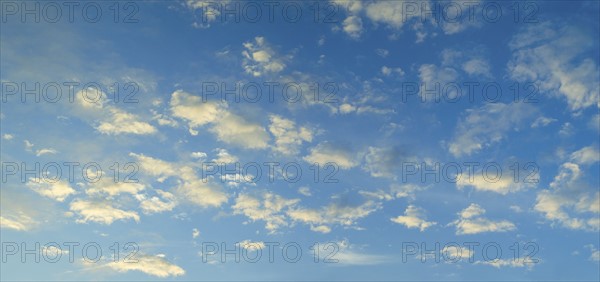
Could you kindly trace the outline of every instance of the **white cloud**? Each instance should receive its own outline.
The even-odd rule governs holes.
[[[218,2],[213,1],[209,0],[186,0],[185,3],[186,7],[195,12],[195,11],[199,10],[201,14],[201,19],[194,22],[192,26],[199,28],[206,28],[210,27],[210,23],[215,22],[221,16],[221,12],[219,8],[226,4],[230,3],[230,0],[222,0]]]
[[[545,218],[553,223],[557,223],[566,228],[596,231],[600,230],[600,221],[597,216],[600,212],[600,193],[594,188],[584,184],[581,180],[583,174],[580,165],[590,165],[599,162],[596,155],[591,147],[586,147],[571,154],[571,160],[575,162],[567,162],[562,164],[558,173],[550,184],[550,188],[541,191],[537,194],[536,203],[533,209],[543,214]],[[591,213],[586,219],[584,216]]]
[[[600,162],[600,151],[598,150],[598,146],[588,146],[572,153],[570,157],[570,160],[578,164],[585,165],[594,164],[592,163]]]
[[[90,183],[89,188],[85,191],[89,195],[102,194],[110,196],[116,196],[125,193],[135,195],[139,192],[145,189],[145,186],[139,183],[127,182],[119,181],[115,182],[112,178],[104,177],[99,181],[92,183]]]
[[[593,261],[598,262],[600,261],[600,250],[599,250],[593,245],[589,245],[585,246],[590,250],[590,255],[589,260]]]
[[[375,50],[376,54],[381,57],[384,58],[386,58],[389,54],[390,53],[389,50],[380,48],[379,48]]]
[[[526,119],[533,114],[534,110],[532,107],[524,103],[514,103],[510,104],[496,103],[491,103],[478,108],[467,110],[467,115],[463,120],[459,121],[455,132],[455,136],[449,145],[449,150],[455,157],[468,156],[501,141],[511,129],[513,129],[519,125]]]
[[[474,256],[474,252],[469,249],[469,248],[457,246],[447,245],[440,252],[443,256],[449,260],[454,261],[465,260],[469,260]]]
[[[476,204],[471,204],[471,205],[459,213],[459,218],[455,221],[449,224],[456,226],[456,235],[475,234],[489,232],[505,232],[515,230],[516,228],[514,224],[506,220],[494,221],[483,217],[486,211],[483,208]]]
[[[239,159],[235,156],[230,154],[226,149],[220,148],[218,148],[214,150],[218,151],[217,152],[217,158],[212,160],[212,162],[227,164],[238,162]]]
[[[405,74],[403,70],[400,68],[395,68],[384,66],[382,66],[381,71],[381,73],[385,76],[389,76],[394,72],[398,74],[398,76],[402,76]]]
[[[271,123],[268,129],[275,138],[275,144],[274,151],[287,155],[295,155],[299,153],[299,148],[303,142],[311,142],[313,138],[313,131],[306,127],[302,127],[296,128],[296,124],[291,120],[275,115],[271,115],[270,118]]]
[[[486,60],[479,58],[475,58],[469,60],[464,63],[463,62],[462,68],[467,74],[475,76],[491,77],[490,65],[489,64]]]
[[[42,155],[49,154],[55,154],[58,152],[54,149],[50,148],[44,148],[42,149],[36,150],[36,156],[38,156],[38,157]]]
[[[63,202],[67,197],[76,193],[76,191],[70,186],[68,182],[63,180],[59,180],[55,182],[49,182],[42,179],[38,179],[30,178],[26,185],[31,189],[37,193],[41,195],[55,200],[61,202]]]
[[[4,140],[11,140],[15,137],[11,134],[3,134],[2,137]]]
[[[158,213],[166,211],[171,211],[177,204],[176,196],[171,193],[157,189],[156,192],[159,196],[153,196],[149,198],[147,196],[139,194],[135,197],[140,201],[140,207],[144,214],[149,214]]]
[[[345,9],[352,13],[356,13],[361,11],[363,8],[362,1],[360,0],[334,0],[330,2],[334,3],[337,7],[340,7]]]
[[[419,91],[421,98],[425,101],[438,101],[444,98],[441,95],[445,94],[452,98],[459,94],[454,89],[449,87],[447,94],[441,91],[446,85],[457,82],[459,75],[457,71],[454,68],[445,66],[437,66],[433,64],[424,64],[419,67],[419,77],[423,86],[420,92]]]
[[[545,127],[546,126],[553,122],[555,122],[558,120],[551,118],[549,118],[542,116],[538,118],[531,124],[531,128]]]
[[[207,156],[207,154],[203,152],[193,152],[189,155],[193,158],[198,159],[205,159]]]
[[[261,126],[259,124],[253,123],[242,117],[229,112],[217,121],[210,131],[216,134],[219,140],[246,148],[253,149],[263,149],[268,147],[269,136],[265,129]]]
[[[318,226],[311,226],[310,229],[312,231],[320,233],[327,234],[331,232],[331,228],[325,225],[320,225]]]
[[[482,13],[480,0],[454,0],[450,1],[443,1],[444,5],[441,7],[458,7],[456,8],[450,8],[444,9],[444,14],[440,18],[441,23],[440,25],[445,34],[449,35],[461,32],[471,27],[477,27],[482,25],[485,20],[481,21],[476,16],[471,19],[467,12],[469,9],[473,9],[475,15]],[[455,20],[445,20],[447,19],[457,19]]]
[[[472,187],[478,191],[486,191],[498,193],[504,195],[524,190],[530,188],[534,188],[539,180],[539,175],[537,171],[524,175],[520,174],[520,179],[515,179],[515,174],[505,173],[510,170],[499,166],[495,167],[489,166],[486,173],[486,171],[474,171],[472,175],[463,172],[457,176],[456,187],[462,189],[465,187]]]
[[[8,214],[4,211],[4,215],[0,216],[0,227],[2,228],[11,229],[19,231],[27,231],[29,230],[38,223],[30,216],[22,212],[19,212]]]
[[[261,250],[265,248],[267,246],[261,241],[256,241],[244,240],[240,242],[237,245],[244,249],[252,251]]]
[[[310,154],[303,158],[306,162],[313,163],[317,163],[322,166],[329,162],[334,163],[342,169],[349,169],[358,165],[358,162],[352,154],[351,152],[341,147],[337,147],[332,144],[327,142],[323,142],[314,147],[310,149]]]
[[[75,221],[81,223],[95,222],[97,223],[109,225],[118,220],[124,220],[132,219],[139,223],[140,217],[135,211],[126,211],[112,206],[111,203],[98,201],[76,199],[70,203],[70,210],[78,214],[80,218]]]
[[[508,72],[512,79],[521,82],[535,82],[540,92],[565,98],[571,111],[578,111],[593,106],[600,107],[600,72],[596,60],[592,57],[583,57],[584,52],[588,51],[596,37],[591,34],[586,34],[580,29],[566,25],[562,26],[548,22],[544,22],[539,24],[526,26],[521,32],[514,36],[509,45],[513,53],[512,59],[508,64]]]
[[[404,11],[403,5],[405,5],[404,1],[380,1],[376,2],[371,2],[366,8],[366,16],[372,21],[386,24],[394,28],[399,29],[410,19],[421,15],[420,10],[420,5],[416,3],[417,12],[413,13],[408,13]]]
[[[194,238],[194,239],[200,236],[200,232],[197,228],[193,228],[192,231],[192,238]]]
[[[422,232],[428,228],[433,226],[437,224],[436,222],[430,222],[426,221],[426,217],[424,215],[425,211],[421,208],[417,207],[413,205],[409,205],[406,209],[403,216],[399,216],[391,219],[393,222],[404,225],[408,228],[418,228]]]
[[[181,90],[178,90],[172,93],[170,103],[171,109],[173,116],[187,120],[190,128],[194,128],[215,122],[219,118],[226,112],[227,104],[213,101],[202,101],[200,97],[192,95]]]
[[[181,276],[185,274],[185,271],[180,267],[167,261],[164,257],[164,255],[141,255],[137,254],[134,259],[138,262],[133,262],[113,261],[106,264],[106,267],[110,268],[119,272],[138,271],[150,275],[163,278]]]
[[[303,186],[298,189],[298,193],[302,194],[303,195],[308,197],[312,195],[309,187]]]
[[[130,153],[130,155],[136,159],[140,167],[140,171],[152,176],[158,177],[157,181],[162,182],[167,178],[172,177],[179,180],[176,189],[176,193],[181,199],[192,203],[202,207],[218,207],[227,201],[227,195],[223,192],[221,187],[209,180],[203,180],[198,177],[193,167],[188,165],[176,163],[172,163],[139,154]]]
[[[155,127],[146,122],[140,121],[138,116],[124,111],[117,108],[111,108],[106,110],[110,113],[110,117],[100,123],[96,128],[100,132],[104,134],[110,135],[127,134],[135,134],[142,135],[155,133],[157,131]]]
[[[283,210],[298,203],[300,199],[286,199],[278,195],[269,192],[265,192],[260,195],[254,196],[247,194],[241,194],[235,199],[235,203],[232,207],[234,214],[239,214],[244,215],[249,218],[252,222],[257,221],[265,221],[265,228],[271,233],[276,232],[278,228],[288,226],[288,223]]]
[[[209,130],[216,135],[218,139],[224,142],[252,149],[259,149],[268,147],[269,136],[265,129],[258,124],[252,122],[229,111],[226,102],[221,103],[213,101],[202,101],[200,97],[192,95],[181,90],[177,90],[172,95],[170,103],[171,109],[173,116],[184,119],[188,122],[189,129],[193,136],[197,134],[195,129],[200,126],[211,125]]]
[[[600,114],[597,114],[593,116],[592,117],[588,123],[588,127],[598,132],[600,132]]]
[[[33,147],[35,145],[28,140],[24,140],[25,148],[25,150],[30,151],[31,151],[31,150]]]
[[[273,74],[278,73],[285,69],[286,66],[284,62],[284,58],[279,56],[266,41],[264,37],[255,37],[253,42],[247,42],[242,45],[247,49],[243,51],[242,54],[244,56],[243,67],[246,72],[256,77],[262,76],[266,74]]]
[[[107,94],[96,88],[92,87],[78,91],[75,95],[76,104],[81,108],[76,108],[77,113],[88,120],[100,133],[109,135],[130,134],[143,135],[152,134],[157,132],[156,128],[148,123],[141,120],[139,116],[125,111],[111,104],[107,103]]]
[[[527,267],[530,268],[534,266],[535,262],[531,261],[531,259],[525,258],[520,258],[516,259],[513,258],[509,259],[498,259],[487,261],[478,261],[474,263],[479,264],[492,266],[496,268],[508,267],[515,268]]]
[[[359,39],[363,31],[362,19],[358,16],[349,16],[343,21],[342,26],[343,24],[342,30],[352,38],[355,39]]]
[[[351,244],[346,240],[328,243],[322,243],[317,246],[321,248],[320,253],[325,254],[332,253],[333,249],[336,252],[330,259],[341,265],[374,265],[392,262],[393,258],[389,256],[365,253],[362,247]],[[331,248],[333,244],[334,248]]]
[[[410,157],[400,147],[384,147],[380,148],[376,147],[369,147],[364,157],[365,160],[363,170],[369,172],[371,176],[376,177],[397,178],[397,169],[400,168],[402,161],[413,160],[415,158]]]
[[[287,215],[294,221],[305,223],[310,225],[312,230],[317,232],[326,233],[331,232],[330,225],[340,225],[346,227],[354,227],[358,220],[367,216],[381,207],[380,203],[372,200],[368,200],[360,204],[355,205],[331,203],[326,206],[319,209],[314,209],[299,207],[293,207],[287,211]]]

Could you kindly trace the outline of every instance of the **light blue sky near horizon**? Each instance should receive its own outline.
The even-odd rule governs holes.
[[[7,12],[13,2],[3,0],[0,44],[2,189],[1,194],[2,280],[179,280],[183,281],[306,280],[592,280],[600,279],[600,151],[599,2],[593,1],[472,2],[476,17],[470,21],[464,13],[457,23],[417,16],[403,18],[405,5],[435,3],[438,7],[471,5],[469,1],[320,1],[321,13],[333,13],[331,23],[314,22],[314,2],[274,2],[280,5],[297,5],[303,13],[300,21],[291,23],[277,13],[273,21],[213,20],[202,24],[202,16],[212,7],[260,2],[163,1],[99,2],[103,14],[96,23],[87,22],[76,6],[74,21],[39,22]],[[63,253],[59,263],[35,262],[30,254],[21,262],[22,242],[31,249],[36,244],[80,242],[75,252]],[[203,179],[211,162],[227,163],[226,169],[256,163],[261,167],[261,178],[255,183],[220,179],[220,173]],[[54,162],[61,164],[62,172],[59,183],[37,183],[19,171],[13,175],[8,166],[24,163],[29,168]],[[213,83],[229,88],[259,85],[263,94],[257,102],[235,101],[232,96],[202,98]],[[37,82],[43,87],[58,82],[64,95],[55,103],[31,101],[21,86],[32,87]],[[257,264],[228,255],[221,261],[222,248],[215,255],[202,254],[208,244],[223,244],[234,251],[257,254],[243,245],[263,247]],[[94,163],[103,169],[102,180],[93,184],[82,177],[80,167],[70,182],[63,162]],[[81,86],[75,86],[71,102],[64,82],[98,83],[104,96],[101,103],[89,103]],[[438,102],[412,86],[436,89],[444,95],[457,84],[461,95],[455,103],[445,96]],[[93,241],[102,248],[102,260],[86,263],[81,247]],[[301,247],[302,255],[298,262],[287,262],[281,254],[286,243]],[[284,85],[302,88],[302,101],[288,103],[281,95]],[[482,8],[501,7],[502,11],[497,22],[481,17]],[[503,175],[495,182],[481,176],[484,163],[492,166],[486,177],[499,166]],[[136,263],[122,262],[131,249],[122,249],[128,241],[137,244]],[[485,244],[499,247],[503,255],[491,261],[482,250]],[[137,183],[124,182],[127,162],[134,164]],[[133,103],[113,100],[115,82],[121,99],[133,90]],[[445,255],[459,250],[452,243],[462,246],[460,262],[449,262]],[[478,163],[473,180],[467,181],[467,164]],[[265,83],[279,83],[272,102]],[[278,162],[273,181],[269,181],[268,162]],[[298,166],[303,171],[296,182],[286,180]],[[456,176],[455,165],[463,169],[462,181],[447,181]],[[113,163],[119,163],[120,180],[113,181]],[[120,260],[114,262],[112,245],[118,241]],[[278,243],[271,263],[268,254],[270,243]],[[501,89],[501,97],[493,100],[494,88],[482,89],[486,85]],[[477,243],[472,259],[464,244]],[[314,262],[314,243],[320,244],[318,262]],[[315,180],[313,163],[319,163],[319,180]],[[312,99],[316,84],[323,100]],[[406,247],[417,245],[417,254],[407,254]],[[138,22],[123,23],[130,12]],[[421,175],[438,164],[443,170]],[[291,165],[288,175],[282,175],[282,165]],[[469,85],[475,85],[472,101],[468,97]],[[322,262],[331,251],[334,263]],[[526,259],[531,250],[536,264]],[[6,248],[20,246],[14,255]],[[335,183],[323,181],[329,174]],[[332,100],[323,101],[329,90]],[[520,168],[515,180],[515,162]],[[257,175],[251,166],[247,175]]]

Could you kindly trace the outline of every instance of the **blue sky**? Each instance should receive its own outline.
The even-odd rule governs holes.
[[[600,276],[600,157],[599,4],[595,1],[341,1],[301,2],[207,1],[90,2],[71,7],[62,2],[3,2],[0,43],[2,188],[1,195],[2,279],[11,280],[429,280],[598,280]]]

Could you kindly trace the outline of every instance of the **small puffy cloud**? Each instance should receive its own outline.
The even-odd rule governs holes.
[[[465,260],[471,260],[474,255],[474,252],[469,249],[469,248],[457,246],[450,245],[446,245],[440,252],[443,256],[443,257],[448,258],[452,261]]]
[[[47,154],[55,154],[58,152],[54,149],[50,148],[45,148],[37,150],[36,151],[36,156],[39,156],[37,157]]]
[[[228,164],[238,162],[239,159],[235,156],[230,154],[226,149],[220,148],[215,149],[216,152],[217,150],[217,155],[216,153],[217,158],[213,159],[212,162]]]
[[[340,104],[339,111],[342,114],[346,114],[354,112],[356,109],[356,107],[350,104],[346,103],[345,103],[341,105]]]
[[[303,158],[306,162],[313,163],[317,163],[321,165],[325,165],[327,163],[334,163],[342,169],[349,169],[358,165],[358,162],[355,158],[351,152],[341,147],[337,147],[332,144],[327,142],[324,142],[319,144],[310,150],[310,154]]]
[[[298,189],[298,193],[302,194],[303,195],[308,197],[312,195],[309,187],[303,186]]]
[[[583,165],[587,165],[595,163],[600,161],[600,150],[598,150],[598,146],[588,146],[572,153],[570,157],[571,161],[575,163]]]
[[[327,234],[331,232],[331,228],[325,225],[320,225],[318,226],[311,226],[310,229],[312,231],[320,233]]]
[[[242,117],[229,112],[216,122],[210,131],[217,135],[218,139],[227,143],[228,143],[251,149],[262,149],[267,148],[270,138],[266,130],[260,125],[249,121]]]
[[[284,213],[288,208],[298,203],[300,199],[287,199],[273,193],[267,192],[255,196],[248,194],[241,194],[235,199],[235,203],[232,207],[234,214],[246,215],[252,222],[257,221],[265,221],[265,228],[271,233],[276,232],[278,228],[288,226],[288,222]]]
[[[189,124],[190,128],[194,128],[215,122],[219,118],[224,115],[227,107],[226,103],[221,103],[213,101],[202,101],[201,97],[195,96],[181,90],[178,90],[172,93],[170,102],[171,110],[174,117],[185,119]]]
[[[193,228],[192,231],[192,238],[195,239],[200,236],[200,232],[197,228]]]
[[[338,8],[339,7],[343,8],[347,10],[351,13],[355,13],[360,12],[363,8],[362,1],[360,0],[332,0],[331,2],[335,4]]]
[[[503,140],[509,131],[515,128],[532,115],[534,109],[526,103],[514,103],[510,104],[496,103],[488,104],[481,107],[467,110],[467,116],[458,122],[457,127],[454,134],[455,136],[449,145],[449,152],[456,157],[468,156]]]
[[[400,224],[404,225],[408,228],[418,228],[422,232],[428,228],[433,226],[437,224],[436,222],[432,222],[426,221],[426,217],[424,216],[425,212],[422,208],[417,207],[413,205],[409,205],[405,211],[403,216],[399,216],[391,219],[391,221]]]
[[[261,241],[257,241],[243,240],[237,244],[238,246],[247,250],[252,251],[261,250],[265,248],[267,246]]]
[[[149,255],[143,254],[141,255],[137,254],[134,259],[138,261],[136,262],[113,261],[104,265],[111,269],[119,272],[138,271],[150,275],[162,278],[181,276],[185,274],[185,270],[176,265],[171,263],[165,259],[164,255]]]
[[[534,210],[544,215],[545,218],[554,224],[557,223],[566,228],[592,231],[596,231],[600,230],[600,220],[597,219],[600,212],[600,192],[595,188],[585,184],[581,179],[584,174],[580,165],[590,165],[599,161],[590,147],[586,147],[571,154],[571,160],[575,162],[566,162],[561,165],[558,173],[550,184],[549,189],[544,189],[537,194]]]
[[[380,1],[376,2],[372,2],[366,6],[366,16],[372,21],[386,24],[394,28],[400,29],[410,18],[421,15],[419,12],[413,13],[408,13],[403,10],[405,5],[403,1]],[[419,10],[420,5],[417,5],[417,9]]]
[[[192,25],[197,28],[206,28],[210,27],[210,23],[215,22],[221,15],[220,5],[224,5],[228,4],[231,0],[222,0],[218,2],[213,1],[209,0],[185,0],[185,6],[189,9],[194,12],[199,11],[200,15],[200,20],[195,21]]]
[[[297,128],[295,122],[277,115],[271,115],[270,118],[271,123],[268,129],[275,138],[275,144],[274,151],[278,152],[285,155],[294,155],[298,154],[300,145],[305,142],[311,142],[313,138],[313,131],[306,127],[301,127]]]
[[[158,177],[157,181],[162,182],[170,177],[178,179],[178,186],[174,189],[179,198],[202,207],[218,207],[227,201],[227,195],[223,192],[221,187],[211,181],[204,181],[198,177],[194,168],[189,165],[176,163],[172,163],[140,154],[130,153],[130,155],[136,159],[140,167],[140,171],[151,176]]]
[[[126,221],[127,220],[132,219],[139,223],[140,217],[135,211],[122,210],[111,205],[111,203],[91,200],[76,199],[70,203],[70,210],[79,215],[79,219],[75,220],[79,223],[83,223],[94,222],[109,225],[118,220]]]
[[[546,126],[553,122],[555,122],[558,120],[551,118],[549,118],[542,116],[538,118],[531,124],[531,128],[545,127]]]
[[[535,82],[540,92],[564,98],[572,111],[576,112],[589,107],[600,107],[600,71],[595,57],[586,57],[585,53],[590,50],[596,37],[594,34],[587,34],[581,29],[568,25],[560,25],[549,22],[543,22],[535,25],[530,25],[514,36],[509,44],[512,51],[512,58],[508,65],[508,72],[511,78],[519,82]]]
[[[335,244],[335,246],[337,253],[330,259],[334,259],[337,264],[350,266],[355,265],[376,265],[380,264],[389,263],[393,261],[392,257],[384,255],[372,254],[365,252],[363,247],[351,244],[346,240],[336,242],[318,244],[319,248],[323,248],[319,252],[326,253],[331,253],[331,244]]]
[[[369,147],[364,157],[365,162],[362,170],[369,172],[371,176],[376,177],[397,178],[397,169],[400,168],[402,161],[413,160],[399,147]]]
[[[530,268],[535,265],[535,262],[531,261],[531,259],[525,258],[520,258],[516,259],[512,258],[510,259],[498,259],[486,261],[478,261],[474,263],[479,264],[492,266],[496,268],[508,267],[515,268],[519,268],[526,267]]]
[[[149,198],[147,196],[140,194],[136,195],[136,197],[140,202],[140,207],[144,214],[150,214],[159,213],[167,211],[171,211],[177,204],[177,201],[175,195],[169,192],[164,191],[156,189],[157,196],[153,196]]]
[[[278,55],[266,41],[264,37],[255,37],[253,42],[247,42],[242,45],[246,48],[241,54],[244,56],[243,67],[245,71],[253,76],[258,77],[268,74],[278,73],[285,69],[286,66],[283,58]]]
[[[30,151],[31,151],[32,147],[33,149],[34,144],[29,141],[30,140],[24,140],[25,150]]]
[[[459,218],[455,221],[449,224],[456,226],[456,235],[462,235],[475,234],[487,232],[504,232],[511,231],[516,229],[515,225],[511,222],[506,220],[495,221],[482,217],[487,211],[478,205],[474,203],[459,213]]]
[[[300,207],[293,207],[287,211],[287,214],[293,221],[300,222],[310,225],[311,230],[316,232],[327,233],[331,231],[329,226],[334,225],[339,225],[345,227],[354,227],[358,220],[365,217],[379,209],[382,205],[378,202],[370,199],[356,205],[344,203],[331,203],[326,206],[319,209],[315,209]]]
[[[384,49],[379,48],[375,50],[376,54],[381,57],[384,58],[386,58],[389,54],[389,50],[385,49]]]
[[[269,136],[266,130],[258,124],[251,122],[244,118],[229,111],[227,104],[213,101],[202,101],[200,97],[192,95],[181,90],[177,90],[172,94],[170,104],[173,116],[186,120],[190,131],[193,135],[197,134],[196,128],[201,126],[210,125],[209,131],[216,135],[219,140],[231,144],[237,145],[245,148],[256,149],[266,148],[268,146]]]
[[[491,77],[491,72],[489,63],[485,60],[480,58],[475,58],[467,61],[463,63],[462,68],[466,73],[473,76],[490,77]]]
[[[439,66],[432,64],[424,64],[419,67],[419,76],[420,80],[423,85],[422,89],[426,91],[420,91],[421,98],[426,101],[432,101],[442,99],[441,95],[442,91],[438,89],[443,89],[447,85],[451,83],[456,83],[459,77],[459,73],[454,68],[446,66]],[[454,97],[451,95],[458,95],[455,89],[449,88],[448,97]]]
[[[26,185],[31,189],[37,193],[41,195],[55,200],[61,202],[63,202],[67,197],[76,193],[76,191],[70,186],[68,182],[63,180],[59,180],[55,182],[49,182],[42,179],[38,179],[30,178]]]
[[[193,158],[198,159],[205,159],[207,156],[207,154],[203,152],[193,152],[189,155]]]
[[[155,127],[146,122],[141,121],[136,115],[126,112],[117,108],[112,108],[107,110],[110,114],[110,119],[101,122],[96,128],[99,132],[109,135],[128,134],[133,134],[142,135],[155,133],[157,131]]]
[[[113,181],[113,179],[105,177],[95,183],[91,183],[86,191],[87,194],[92,195],[101,194],[111,196],[116,196],[124,193],[127,194],[135,195],[139,192],[145,189],[145,186],[139,183],[129,182],[117,182]]]
[[[600,261],[600,250],[598,250],[595,246],[590,244],[590,245],[585,246],[590,250],[590,253],[589,260],[593,261],[598,262]]]
[[[30,230],[33,226],[37,225],[37,221],[32,218],[32,217],[28,215],[23,212],[19,212],[8,214],[5,212],[0,218],[0,228],[10,229],[18,231],[26,231]]]
[[[399,75],[397,76],[402,76],[405,74],[403,70],[400,68],[395,68],[384,66],[382,66],[381,71],[381,73],[385,76],[389,76],[393,73],[397,73]]]
[[[509,169],[504,169],[499,165],[495,167],[490,166],[485,170],[477,171],[473,172],[473,175],[464,172],[458,175],[456,183],[457,188],[462,189],[466,187],[471,187],[478,191],[486,191],[493,192],[504,195],[521,191],[530,188],[534,188],[539,180],[539,175],[537,171],[535,171],[530,174],[524,175],[520,175],[520,177],[526,177],[521,179],[516,179],[514,174],[502,173],[502,171],[506,171]]]
[[[355,16],[354,15],[347,17],[342,23],[342,30],[352,38],[355,39],[359,39],[363,31],[363,27],[362,20],[359,16]]]
[[[157,132],[156,128],[150,124],[141,120],[139,116],[125,111],[111,104],[107,103],[107,95],[97,88],[92,87],[78,91],[75,95],[76,103],[80,108],[76,110],[81,116],[87,118],[94,126],[96,130],[103,134],[112,135],[128,134],[143,135],[153,134]]]
[[[2,137],[4,140],[11,140],[15,137],[11,134],[3,134]]]

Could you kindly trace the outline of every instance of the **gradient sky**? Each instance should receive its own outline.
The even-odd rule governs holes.
[[[224,280],[231,281],[256,280],[600,280],[600,139],[599,3],[595,1],[341,1],[299,2],[209,1],[191,0],[83,3],[2,1],[0,46],[2,187],[1,202],[2,280]],[[40,262],[22,248],[40,254]],[[93,262],[98,246],[103,255]],[[435,16],[425,10],[434,6]]]

